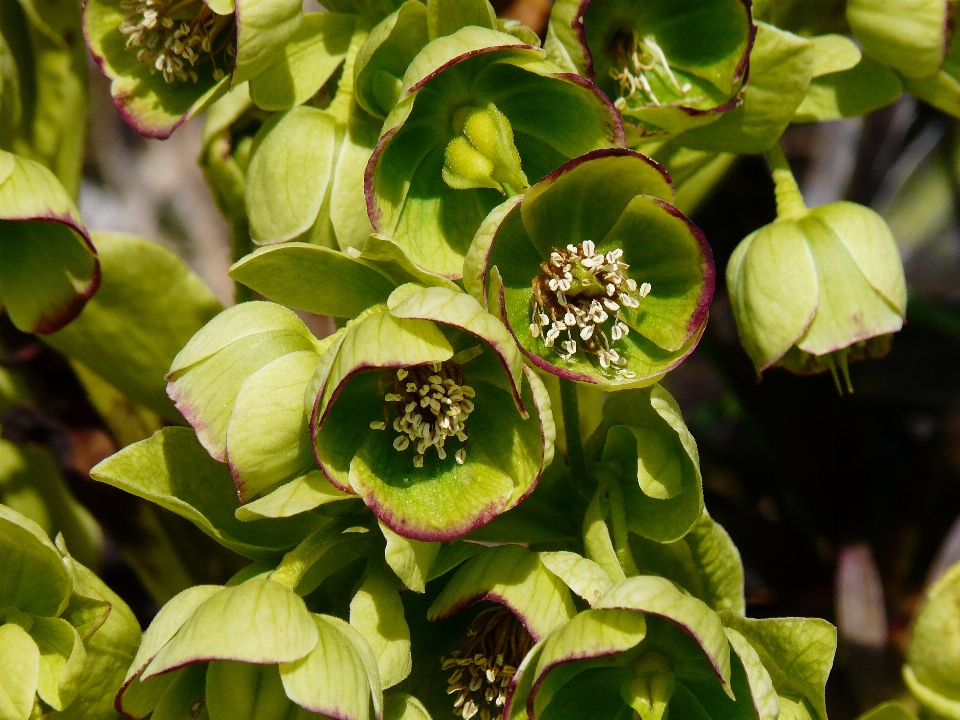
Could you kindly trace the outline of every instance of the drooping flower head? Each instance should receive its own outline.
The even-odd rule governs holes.
[[[664,170],[648,158],[628,150],[599,151],[570,162],[542,180],[523,197],[511,199],[493,211],[478,232],[465,263],[465,284],[470,292],[485,299],[492,311],[500,315],[529,359],[544,370],[569,379],[612,387],[649,385],[678,363],[693,349],[703,329],[713,289],[712,255],[701,232],[672,205],[673,188]]]
[[[392,236],[418,267],[455,279],[461,277],[463,257],[483,217],[506,197],[520,193],[570,159],[599,148],[623,147],[623,127],[615,110],[594,86],[546,61],[543,50],[523,44],[512,36],[472,25],[431,42],[414,59],[406,71],[397,104],[386,119],[380,140],[367,168],[366,185],[369,218],[376,229]]]
[[[754,37],[750,4],[745,0],[698,0],[679,3],[665,0],[639,3],[628,0],[559,0],[552,11],[551,22],[555,40],[579,70],[589,77],[608,95],[625,118],[649,131],[677,131],[709,123],[740,104],[740,95],[747,80],[750,52]]]
[[[529,493],[552,456],[553,424],[547,396],[535,374],[523,368],[519,354],[505,328],[470,296],[444,288],[422,288],[410,284],[395,291],[385,307],[374,308],[346,329],[325,353],[315,376],[319,390],[312,418],[316,461],[335,487],[358,495],[385,524],[400,535],[420,540],[448,540],[460,536],[520,502]]]

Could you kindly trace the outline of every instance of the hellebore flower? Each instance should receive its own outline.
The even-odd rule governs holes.
[[[46,334],[56,331],[74,319],[97,289],[100,281],[100,265],[88,232],[73,202],[54,175],[41,164],[0,150],[0,305],[6,309],[15,325],[23,331]]]
[[[706,0],[678,2],[667,0],[639,3],[628,0],[558,0],[553,9],[546,50],[567,57],[577,70],[592,80],[611,98],[622,115],[648,132],[675,132],[712,122],[723,113],[739,106],[748,75],[750,53],[757,28],[753,27],[750,3],[745,0]]]
[[[380,716],[383,699],[375,656],[361,633],[339,618],[311,613],[295,591],[268,576],[257,576],[233,586],[198,585],[179,593],[162,608],[147,630],[115,703],[118,711],[131,718],[143,718],[152,711],[156,717],[207,717],[211,720],[235,720],[239,718],[342,718],[346,720],[365,720]]]
[[[478,232],[465,263],[464,283],[470,293],[487,300],[492,310],[501,317],[530,361],[541,369],[567,379],[613,388],[650,385],[691,353],[704,329],[714,286],[712,254],[701,231],[670,203],[675,195],[667,172],[647,157],[625,150],[600,150],[567,163],[535,185],[526,195],[509,200],[490,213]]]
[[[953,720],[960,719],[960,626],[960,564],[955,564],[929,589],[913,624],[906,662],[903,668],[903,676],[908,688],[925,709],[935,716]]]
[[[140,640],[139,626],[129,608],[92,573],[71,557],[59,537],[55,546],[37,524],[7,507],[0,504],[0,555],[6,570],[0,577],[0,670],[3,686],[2,715],[7,720],[26,720],[66,711],[70,716],[97,719],[112,717],[112,692],[120,687],[125,669]]]
[[[319,389],[311,420],[316,460],[332,484],[343,492],[356,493],[392,531],[414,540],[451,540],[483,525],[527,496],[552,458],[555,431],[548,396],[538,376],[524,366],[508,331],[470,296],[444,288],[424,288],[406,284],[392,294],[386,306],[374,307],[350,325],[326,351],[315,376]]]
[[[683,593],[666,579],[654,576],[637,576],[615,584],[588,608],[551,635],[528,655],[513,684],[507,717],[520,717],[524,708],[531,720],[548,717],[584,717],[605,718],[630,717],[631,710],[643,720],[659,720],[667,716],[724,718],[757,717],[754,706],[764,682],[751,682],[754,668],[756,651],[750,656],[735,646],[734,654],[719,616],[699,600]],[[772,691],[767,676],[766,693]]]
[[[803,375],[831,370],[839,389],[838,367],[850,392],[848,362],[882,356],[889,350],[892,333],[901,330],[906,306],[906,288],[899,252],[885,221],[871,209],[849,202],[837,202],[807,210],[779,147],[771,151],[778,194],[778,220],[752,233],[734,250],[727,268],[727,284],[740,338],[758,373],[775,365]]]
[[[274,55],[296,31],[302,18],[301,2],[283,0],[267,3],[243,0],[91,0],[84,7],[83,24],[88,46],[99,66],[111,81],[111,93],[118,111],[131,127],[147,137],[165,138],[229,87],[234,87],[266,70],[275,60]]]
[[[624,146],[623,126],[616,111],[592,84],[546,61],[543,50],[523,44],[510,35],[472,25],[428,44],[407,67],[398,101],[384,123],[380,139],[366,170],[367,211],[374,228],[393,237],[418,267],[455,280],[461,276],[464,253],[484,216],[507,196],[520,193],[565,162],[595,149]]]
[[[444,652],[433,672],[442,671],[443,687],[436,682],[429,683],[432,692],[422,695],[437,717],[446,716],[452,706],[453,714],[467,720],[476,717],[486,720],[502,720],[511,683],[521,663],[535,645],[572,618],[576,612],[569,592],[565,585],[543,565],[536,553],[515,544],[484,549],[461,566],[436,597],[426,615],[431,622],[446,620],[460,614],[475,603],[493,603],[474,616],[464,634],[455,640],[455,649]],[[447,642],[451,633],[441,626],[436,629]]]

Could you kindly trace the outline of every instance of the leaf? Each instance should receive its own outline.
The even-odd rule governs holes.
[[[846,117],[855,117],[891,104],[899,98],[903,91],[903,84],[897,75],[888,68],[868,58],[864,58],[852,69],[814,78],[806,96],[797,111],[794,121],[800,123],[834,120]]]
[[[728,642],[722,624],[716,613],[701,601],[683,593],[667,579],[655,576],[637,576],[621,581],[608,590],[594,605],[594,610],[607,609],[619,609],[634,610],[664,618],[681,629],[696,641],[709,661],[728,696],[734,697],[730,688],[731,668]]]
[[[313,107],[299,106],[268,121],[258,133],[246,178],[245,202],[249,217],[251,237],[255,242],[268,243],[288,241],[306,232],[314,223],[322,205],[333,170],[336,146],[336,119],[329,114]]]
[[[490,600],[507,606],[520,619],[534,640],[541,640],[576,614],[568,589],[558,577],[546,570],[536,554],[520,546],[507,545],[485,550],[458,569],[428,610],[428,619],[432,621],[448,618],[477,601]]]
[[[813,75],[816,55],[814,42],[762,22],[758,22],[756,39],[750,58],[750,76],[744,92],[742,106],[725,114],[711,125],[686,131],[681,142],[689,148],[719,152],[758,153],[768,150],[787,127],[807,92]]]
[[[115,387],[132,400],[152,410],[171,422],[183,422],[166,394],[165,375],[173,359],[194,334],[223,307],[200,278],[175,254],[157,244],[129,235],[95,232],[94,238],[103,268],[104,280],[96,298],[71,325],[46,339],[56,350],[79,362]]]
[[[37,692],[41,699],[55,710],[62,710],[72,703],[79,692],[85,669],[86,651],[78,633],[66,620],[59,618],[34,618],[33,625],[29,632],[40,652],[40,668],[37,686]]]
[[[40,653],[35,643],[23,628],[13,622],[0,626],[0,647],[4,648],[0,656],[0,671],[4,681],[0,684],[0,720],[28,720],[31,716],[40,667]]]
[[[0,151],[0,157],[13,159],[13,168],[0,186],[0,303],[5,306],[14,324],[23,331],[49,334],[74,319],[98,287],[100,280],[100,265],[86,229],[70,197],[53,174],[39,163]],[[9,169],[10,159],[3,161]]]
[[[150,439],[131,445],[103,461],[90,472],[92,477],[160,505],[187,519],[223,545],[250,559],[272,558],[295,545],[318,525],[318,519],[308,515],[249,523],[238,521],[234,514],[240,504],[227,466],[213,460],[199,443],[194,433],[188,429],[168,427],[154,434]]]
[[[301,598],[289,588],[266,578],[254,578],[234,587],[226,587],[200,604],[167,644],[159,651],[143,672],[141,681],[185,665],[213,659],[235,660],[259,664],[274,664],[295,661],[309,654],[319,640],[316,625]]]
[[[432,579],[431,570],[441,550],[441,544],[432,542],[424,542],[403,537],[395,533],[381,521],[377,521],[386,541],[385,558],[386,562],[403,583],[407,587],[415,592],[424,593],[427,579]]]
[[[246,522],[267,518],[278,518],[291,517],[314,509],[328,503],[342,500],[355,499],[355,496],[343,492],[334,487],[320,470],[313,470],[280,486],[275,490],[258,499],[241,506],[235,512],[237,519]]]
[[[403,606],[394,581],[386,571],[371,571],[350,602],[350,624],[366,639],[376,656],[382,687],[386,689],[398,684],[410,674],[412,667],[410,631],[405,619]]]
[[[31,520],[0,504],[0,577],[4,578],[0,586],[0,607],[12,607],[33,615],[50,617],[58,615],[67,602],[71,587],[71,579],[61,560],[60,555],[41,528]]]
[[[348,318],[354,317],[367,308],[386,301],[396,285],[367,264],[344,253],[319,246],[300,242],[291,242],[262,248],[238,261],[230,270],[231,277],[277,303],[317,314]]]
[[[251,80],[249,84],[251,100],[261,109],[274,111],[285,110],[304,103],[314,96],[343,63],[356,20],[352,15],[333,13],[313,13],[305,15],[297,31],[282,48],[282,55],[279,61]]]
[[[381,714],[382,698],[376,663],[372,651],[358,631],[338,618],[320,615],[312,615],[319,638],[312,651],[300,660],[280,665],[280,672],[286,694],[293,702],[313,712],[346,720],[369,720],[371,696],[378,718]]]
[[[723,624],[737,631],[752,645],[769,674],[779,695],[807,705],[815,718],[826,720],[827,715],[824,697],[825,686],[836,652],[836,630],[830,623],[820,619],[797,618],[749,619],[725,611],[722,615]]]
[[[541,561],[547,569],[565,582],[569,588],[589,604],[593,604],[613,583],[608,574],[597,564],[572,552],[564,551],[560,552],[538,552]]]
[[[429,38],[433,40],[445,36],[451,35],[462,28],[469,26],[476,26],[496,30],[496,15],[494,10],[487,0],[428,0],[427,13],[427,22],[429,30]]]

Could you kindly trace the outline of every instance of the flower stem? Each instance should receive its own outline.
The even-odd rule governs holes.
[[[808,211],[797,183],[781,146],[777,142],[766,154],[775,186],[778,219],[797,220],[807,215]]]
[[[586,465],[581,435],[579,404],[576,383],[560,378],[561,403],[567,449],[568,466],[573,477],[575,486],[582,487],[586,484],[589,477]]]

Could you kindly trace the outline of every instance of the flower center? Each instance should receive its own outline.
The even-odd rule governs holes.
[[[471,398],[475,397],[475,390],[465,383],[460,363],[452,361],[398,369],[388,382],[389,386],[383,396],[385,417],[394,416],[392,427],[398,434],[392,445],[399,452],[404,452],[413,444],[415,448],[414,467],[423,467],[425,452],[433,446],[441,460],[447,459],[447,451],[444,446],[448,438],[455,437],[462,444],[455,454],[456,463],[463,464],[466,458],[466,422],[474,407]],[[369,426],[376,430],[386,430],[387,422],[376,421]]]
[[[597,253],[594,242],[586,240],[578,246],[568,245],[566,250],[553,250],[549,260],[541,264],[542,273],[533,280],[533,306],[530,331],[534,338],[542,337],[545,347],[552,347],[559,341],[561,358],[569,362],[580,351],[596,357],[603,370],[613,369],[625,378],[635,377],[635,373],[623,367],[627,362],[612,345],[629,334],[630,329],[621,319],[621,307],[637,308],[641,299],[649,294],[651,286],[648,282],[640,285],[623,273],[630,266],[622,261],[622,250],[616,249],[605,253]]]
[[[523,192],[531,186],[521,167],[521,158],[514,142],[514,133],[508,119],[492,102],[480,107],[468,106],[459,109],[451,119],[453,136],[445,148],[443,178],[447,185],[454,189],[491,188],[510,196]]]
[[[466,640],[459,650],[441,659],[443,671],[455,670],[448,680],[447,695],[454,695],[454,714],[469,720],[479,713],[481,720],[503,720],[503,710],[508,686],[520,663],[534,645],[533,639],[513,613],[508,608],[498,607],[483,611],[476,617],[467,633]]]
[[[621,112],[631,100],[637,100],[643,105],[659,106],[663,104],[656,94],[650,80],[680,97],[686,96],[693,87],[688,83],[681,84],[675,76],[663,51],[652,36],[643,37],[634,29],[620,29],[614,34],[610,49],[616,59],[616,66],[610,69],[610,76],[619,83],[620,96],[613,103]]]
[[[229,57],[235,56],[234,15],[217,15],[202,0],[122,0],[121,7],[127,15],[119,30],[127,36],[126,49],[139,48],[136,59],[151,66],[151,73],[161,72],[166,82],[198,82],[199,76],[193,68],[197,62],[206,58],[211,62],[213,78],[220,81],[225,75],[225,71],[217,66],[215,58],[225,50]]]

